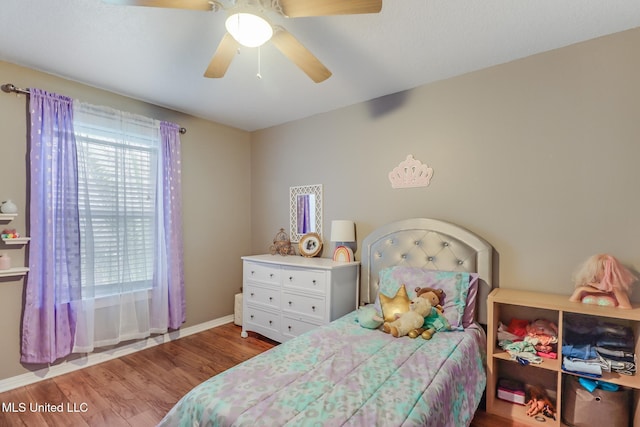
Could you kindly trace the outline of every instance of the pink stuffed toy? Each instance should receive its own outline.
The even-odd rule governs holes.
[[[574,276],[575,289],[569,301],[606,306],[616,306],[623,309],[628,309],[632,308],[629,298],[632,283],[638,279],[613,256],[606,254],[599,254],[591,257],[584,262]]]

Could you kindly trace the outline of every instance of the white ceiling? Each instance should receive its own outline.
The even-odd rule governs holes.
[[[412,88],[428,83],[593,38],[640,26],[640,0],[384,0],[381,14],[286,19],[270,14],[272,21],[285,27],[334,73],[326,82],[316,84],[269,43],[260,49],[262,79],[258,79],[258,49],[243,48],[233,61],[223,79],[206,79],[203,74],[224,32],[225,13],[108,5],[98,0],[2,0],[0,7],[0,59],[249,131],[257,130]]]

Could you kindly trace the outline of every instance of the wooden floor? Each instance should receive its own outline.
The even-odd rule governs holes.
[[[133,426],[138,427],[155,426],[180,397],[202,381],[278,344],[252,333],[247,339],[240,338],[241,328],[232,324],[228,324],[94,366],[0,394],[0,426],[110,426]],[[472,427],[521,427],[521,425],[493,416],[479,410],[472,423]]]

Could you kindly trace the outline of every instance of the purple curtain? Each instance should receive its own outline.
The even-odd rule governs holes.
[[[310,213],[310,195],[306,194],[304,195],[299,195],[297,200],[298,228],[298,233],[305,234],[311,232]]]
[[[163,193],[165,240],[166,244],[167,264],[168,269],[167,273],[169,294],[168,299],[169,308],[168,327],[172,329],[178,329],[185,320],[186,308],[184,286],[183,261],[181,178],[181,160],[179,128],[176,124],[162,121],[160,126],[162,150],[163,172]]]
[[[72,352],[76,321],[73,303],[80,298],[80,240],[77,196],[78,192],[76,149],[73,128],[73,115],[72,102],[70,98],[37,89],[30,89],[30,219],[29,272],[26,285],[26,292],[22,331],[21,358],[22,363],[50,363]]]

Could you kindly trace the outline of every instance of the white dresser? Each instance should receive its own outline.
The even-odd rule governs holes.
[[[336,319],[356,309],[359,273],[359,262],[342,263],[326,258],[307,258],[299,256],[266,255],[243,256],[243,305],[242,336],[246,337],[248,331],[253,331],[279,342],[283,342],[312,329]]]

